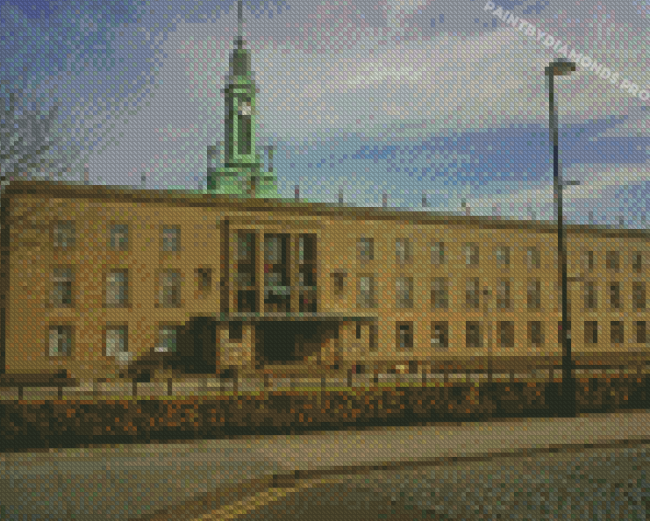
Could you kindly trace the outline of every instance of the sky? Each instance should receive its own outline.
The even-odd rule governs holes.
[[[580,55],[575,73],[555,79],[562,177],[581,184],[564,189],[565,220],[572,223],[622,225],[631,228],[647,228],[645,218],[650,202],[650,174],[648,152],[650,141],[650,3],[646,0],[539,0],[533,1],[433,0],[245,0],[243,30],[257,84],[257,146],[273,145],[278,191],[282,197],[293,197],[296,184],[303,199],[335,203],[342,188],[346,205],[381,206],[384,192],[389,207],[422,210],[422,193],[426,194],[428,210],[458,212],[465,201],[472,215],[553,220],[553,170],[549,133],[548,92],[543,69],[567,49]],[[206,187],[206,147],[224,139],[224,84],[237,27],[237,6],[235,0],[135,0],[95,1],[1,0],[0,5],[0,96],[18,88],[45,108],[57,103],[61,117],[54,132],[60,144],[51,154],[63,154],[68,146],[79,151],[66,178],[81,181],[87,164],[91,184],[140,187],[144,176],[146,189]],[[593,68],[584,56],[611,70],[612,78]],[[518,20],[508,24],[508,13]]]

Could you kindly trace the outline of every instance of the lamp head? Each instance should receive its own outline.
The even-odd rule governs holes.
[[[576,71],[576,66],[575,62],[571,62],[563,58],[559,58],[551,63],[545,68],[545,75],[561,76],[565,75],[569,75],[571,72]]]

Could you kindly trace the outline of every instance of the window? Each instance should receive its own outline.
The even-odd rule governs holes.
[[[620,267],[619,260],[620,260],[620,256],[618,251],[606,251],[606,269],[611,271],[618,272]]]
[[[252,107],[250,99],[244,99],[238,104],[237,129],[238,134],[237,143],[238,153],[242,155],[246,155],[251,153],[253,135],[252,132]]]
[[[106,357],[118,356],[121,353],[128,353],[128,326],[112,326],[106,328]]]
[[[612,321],[611,324],[610,335],[611,339],[611,343],[615,344],[619,344],[624,342],[624,323],[621,321]]]
[[[275,235],[271,236],[265,236],[264,241],[264,254],[265,264],[279,264],[283,263],[284,244],[283,237]]]
[[[584,284],[584,305],[585,309],[597,309],[597,295],[594,281],[586,281]]]
[[[110,249],[114,251],[128,251],[128,244],[129,232],[128,225],[120,224],[118,225],[112,225],[110,231]]]
[[[361,261],[370,261],[374,260],[374,238],[361,238],[358,242],[358,249],[359,257]]]
[[[443,277],[437,277],[433,279],[431,295],[431,303],[433,308],[442,309],[448,309],[448,279]]]
[[[448,322],[432,322],[431,327],[431,339],[430,343],[432,348],[440,349],[444,349],[448,348]]]
[[[376,307],[374,277],[366,276],[361,276],[359,279],[359,283],[357,303],[357,308],[372,308]]]
[[[526,254],[526,258],[527,264],[528,269],[537,269],[541,267],[541,257],[539,249],[535,245],[527,248]]]
[[[378,325],[374,324],[371,324],[369,330],[369,347],[371,352],[376,352],[378,348]]]
[[[406,349],[413,348],[413,322],[397,322],[397,346],[401,349]]]
[[[510,286],[510,281],[503,279],[497,280],[497,290],[496,301],[497,309],[511,309]]]
[[[53,243],[55,248],[68,249],[73,248],[75,244],[75,238],[76,232],[74,223],[70,221],[63,221],[55,223],[53,235]]]
[[[164,307],[180,307],[181,299],[180,285],[181,281],[180,272],[177,270],[164,270],[161,275],[160,299],[160,304]]]
[[[401,264],[405,264],[410,263],[412,259],[411,242],[408,238],[400,238],[396,240],[395,245],[396,263]]]
[[[106,277],[106,305],[110,307],[128,307],[128,274],[127,270],[116,270],[108,273]]]
[[[510,248],[506,246],[498,246],[495,250],[495,254],[496,258],[497,266],[502,267],[506,267],[510,265]]]
[[[56,307],[71,307],[73,303],[72,297],[73,277],[73,271],[69,268],[54,268],[52,278],[53,285],[50,298],[50,305]]]
[[[620,283],[616,282],[612,282],[609,284],[610,304],[611,309],[618,309],[621,307],[620,294]]]
[[[444,242],[433,242],[431,245],[431,263],[435,265],[443,265],[445,262],[445,246]]]
[[[466,243],[463,247],[463,252],[465,259],[465,264],[470,265],[477,266],[479,263],[479,248],[478,244],[474,243]]]
[[[529,321],[527,329],[529,343],[535,346],[540,346],[543,344],[543,340],[542,321]]]
[[[497,331],[498,343],[499,347],[504,347],[509,348],[514,347],[514,321],[501,321],[497,323]]]
[[[72,348],[72,326],[51,326],[49,329],[49,356],[70,356]]]
[[[581,263],[584,270],[589,271],[593,271],[594,267],[594,251],[582,251],[581,256]]]
[[[645,344],[647,343],[646,336],[646,322],[644,321],[637,321],[636,323],[635,321],[636,333],[636,342],[638,343]]]
[[[584,329],[584,344],[598,344],[598,325],[597,321],[586,321]]]
[[[481,347],[480,323],[476,321],[467,321],[466,324],[466,346],[469,348],[477,348]]]
[[[243,262],[250,263],[254,260],[255,233],[239,232],[237,238],[237,260]]]
[[[317,236],[314,234],[304,234],[299,236],[299,263],[311,263],[316,261],[316,252]]]
[[[633,308],[638,310],[642,309],[646,309],[646,287],[645,282],[634,282],[632,292]]]
[[[200,294],[205,295],[211,293],[212,283],[212,268],[197,268],[197,280],[198,290]]]
[[[527,308],[530,310],[539,310],[541,307],[541,283],[539,279],[529,279],[527,285]]]
[[[466,307],[470,309],[479,309],[479,278],[472,278],[466,281]]]
[[[158,352],[162,352],[173,353],[177,351],[177,328],[175,327],[166,326],[159,329],[159,338],[158,345],[155,350]]]
[[[401,308],[413,308],[413,301],[412,297],[413,291],[413,277],[398,277],[396,280],[396,307]]]
[[[333,288],[334,296],[338,297],[342,297],[344,293],[344,289],[345,273],[332,273],[333,284]]]
[[[632,267],[634,272],[638,273],[642,273],[643,269],[643,256],[642,252],[638,251],[636,251],[631,254],[632,260]]]
[[[229,342],[241,342],[243,339],[243,322],[239,321],[233,321],[229,323]]]
[[[561,345],[562,339],[561,335],[562,329],[562,322],[558,320],[558,343],[560,343]],[[571,340],[571,322],[567,322],[567,340]]]
[[[358,321],[356,324],[356,338],[357,340],[361,339],[361,325]]]
[[[180,227],[176,226],[163,227],[163,237],[162,250],[165,252],[180,252]]]

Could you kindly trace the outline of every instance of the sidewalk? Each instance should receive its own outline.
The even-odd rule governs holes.
[[[452,458],[485,458],[523,455],[522,450],[536,451],[573,446],[579,450],[586,444],[607,446],[625,443],[650,443],[650,411],[582,416],[575,419],[533,419],[416,427],[400,427],[361,431],[328,432],[295,436],[269,436],[228,440],[211,440],[170,445],[141,445],[110,448],[58,450],[47,453],[0,454],[0,503],[6,513],[75,515],[77,519],[92,519],[94,515],[111,513],[110,519],[181,519],[196,518],[272,487],[292,486],[294,479],[310,479],[374,469],[393,469],[446,464]],[[33,486],[34,479],[42,480],[50,486]]]

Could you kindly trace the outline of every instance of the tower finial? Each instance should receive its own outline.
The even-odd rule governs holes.
[[[243,9],[242,0],[238,0],[238,38],[237,40],[239,49],[240,48],[242,48],[243,38]]]

